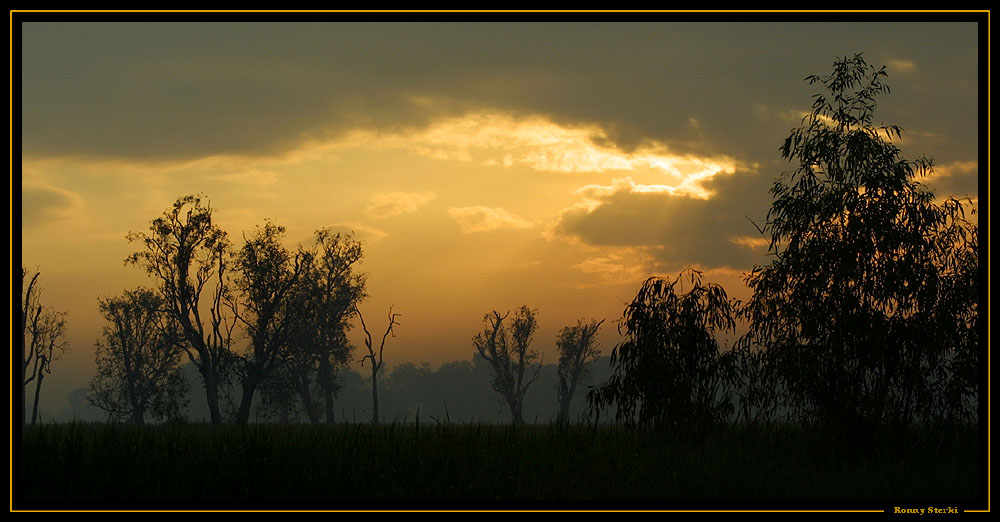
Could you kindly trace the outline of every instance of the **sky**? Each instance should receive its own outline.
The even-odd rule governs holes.
[[[286,227],[289,247],[308,242],[320,227],[355,233],[363,242],[369,296],[360,307],[373,333],[385,330],[390,305],[400,324],[386,346],[386,365],[470,359],[485,313],[527,305],[539,311],[534,345],[546,363],[557,363],[557,331],[581,318],[607,319],[599,338],[604,355],[621,339],[614,325],[644,279],[695,268],[738,300],[750,297],[742,275],[769,260],[754,223],[763,224],[771,201],[768,190],[777,176],[795,167],[780,158],[779,148],[790,130],[798,126],[820,87],[803,81],[808,74],[828,75],[835,58],[862,53],[869,63],[886,66],[891,93],[880,100],[875,120],[904,128],[898,145],[909,160],[925,154],[936,162],[935,174],[923,180],[940,196],[978,197],[980,174],[980,30],[977,23],[917,17],[901,21],[834,22],[820,15],[791,21],[665,17],[656,22],[614,22],[577,17],[571,22],[465,22],[369,21],[345,23],[332,18],[307,23],[172,21],[137,16],[133,22],[92,22],[83,17],[58,22],[30,19],[13,28],[12,103],[21,110],[12,125],[20,145],[21,264],[41,273],[42,303],[68,312],[70,350],[57,361],[43,391],[43,406],[58,412],[70,390],[87,385],[94,372],[94,345],[103,327],[96,300],[153,282],[123,259],[136,250],[125,235],[143,230],[181,195],[202,194],[210,201],[218,223],[238,245],[243,234],[269,218]],[[350,337],[363,347],[357,328]]]

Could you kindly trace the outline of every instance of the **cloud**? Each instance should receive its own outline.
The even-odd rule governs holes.
[[[371,217],[375,219],[383,219],[405,213],[413,212],[430,201],[436,198],[436,194],[430,190],[423,192],[396,192],[377,194],[372,196],[366,209],[366,213]]]
[[[458,223],[462,233],[466,234],[489,231],[507,228],[514,229],[526,229],[534,227],[535,223],[520,218],[511,214],[503,208],[476,207],[452,207],[448,209],[448,214]]]
[[[70,219],[83,206],[82,198],[76,193],[56,187],[45,185],[32,184],[21,186],[21,210],[22,226],[27,227],[40,227],[52,223]]]
[[[630,172],[655,176],[671,183],[671,190],[707,198],[702,182],[718,174],[733,172],[737,163],[733,158],[719,154],[709,155],[675,154],[665,144],[652,140],[632,150],[623,150],[609,143],[607,130],[599,125],[561,125],[541,115],[522,116],[496,111],[478,110],[436,121],[427,128],[402,134],[373,137],[377,146],[407,149],[430,158],[461,161],[476,161],[483,165],[508,167],[522,165],[544,172],[583,173],[600,173],[610,171]]]
[[[933,166],[933,172],[924,178],[920,178],[916,180],[925,183],[934,191],[936,196],[940,198],[955,197],[977,197],[979,190],[979,165],[977,161],[955,161],[949,163]]]
[[[891,71],[895,72],[906,73],[915,71],[917,67],[915,63],[911,61],[898,59],[889,60],[889,67]]]
[[[709,186],[714,195],[706,200],[682,194],[668,188],[638,184],[629,178],[617,179],[607,186],[595,185],[582,187],[576,191],[584,198],[575,205],[562,210],[546,232],[550,239],[564,239],[592,246],[636,249],[647,257],[644,266],[647,271],[671,271],[690,265],[714,268],[747,269],[764,261],[760,243],[754,239],[756,231],[748,219],[761,220],[769,205],[767,194],[769,178],[748,171],[712,180]],[[621,258],[604,258],[595,258],[590,267],[616,266]]]
[[[807,106],[812,90],[800,81],[807,74],[824,74],[830,67],[829,41],[850,41],[853,50],[885,48],[885,41],[905,50],[922,71],[975,86],[979,44],[975,23],[934,23],[932,40],[910,23],[846,24],[804,23],[476,23],[205,23],[93,22],[85,16],[69,23],[21,22],[20,52],[13,54],[21,74],[22,154],[29,156],[76,155],[155,160],[191,158],[217,154],[260,156],[295,149],[305,142],[327,141],[358,129],[395,134],[422,129],[445,117],[485,108],[523,115],[542,114],[561,129],[600,125],[603,145],[631,152],[654,140],[681,156],[721,150],[736,158],[760,150],[773,150],[787,128],[780,121],[762,122],[753,116],[753,104],[784,109]],[[975,102],[951,94],[952,83],[937,82],[934,91],[893,90],[900,106],[922,107],[949,101],[941,111],[960,133],[954,143],[976,143],[976,126],[960,124],[977,118]],[[579,158],[562,153],[520,157],[550,170],[579,164]],[[918,113],[906,128],[931,128]],[[461,150],[430,147],[427,152],[448,153]]]
[[[216,179],[240,185],[252,185],[260,187],[265,187],[273,185],[281,179],[284,175],[279,172],[255,168],[248,169],[221,175],[208,176],[208,179]]]
[[[761,236],[734,236],[729,239],[731,243],[756,251],[766,251],[770,244],[769,239]]]
[[[581,284],[581,288],[600,285],[615,285],[625,283],[637,283],[649,276],[651,266],[655,264],[647,248],[603,248],[599,255],[589,257],[571,267],[576,270],[592,277],[586,282]]]
[[[352,234],[357,238],[365,241],[369,243],[377,242],[383,239],[389,234],[384,231],[358,222],[340,222],[329,225],[329,229],[336,233],[348,233]]]

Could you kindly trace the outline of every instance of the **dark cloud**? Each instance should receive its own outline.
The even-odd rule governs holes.
[[[886,117],[905,116],[904,127],[932,129],[943,118],[958,158],[974,156],[977,127],[962,124],[976,118],[977,27],[973,24],[866,23],[462,23],[440,24],[396,23],[27,23],[21,24],[22,151],[28,155],[72,154],[150,158],[191,157],[216,153],[264,154],[292,147],[305,138],[331,136],[355,127],[394,129],[423,125],[436,115],[476,105],[550,116],[558,122],[598,122],[610,129],[613,141],[626,148],[650,139],[662,140],[682,152],[723,153],[741,157],[772,152],[789,125],[783,118],[762,116],[761,107],[779,113],[808,106],[812,89],[800,80],[808,74],[827,72],[834,57],[863,50],[875,64],[899,58],[917,64],[898,80]]]
[[[734,238],[761,237],[753,224],[763,225],[770,202],[768,191],[775,177],[767,173],[738,172],[732,175],[721,175],[705,186],[715,191],[715,196],[706,200],[660,193],[634,192],[626,189],[598,198],[599,206],[589,210],[582,208],[566,211],[561,217],[555,229],[557,233],[576,237],[585,242],[594,245],[652,247],[647,250],[660,264],[659,268],[674,269],[688,265],[745,269],[765,262],[764,252],[733,242]]]

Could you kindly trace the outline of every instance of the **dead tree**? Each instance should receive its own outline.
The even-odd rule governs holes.
[[[373,347],[372,337],[367,328],[360,310],[355,307],[357,313],[366,337],[364,342],[368,351],[368,355],[363,356],[360,362],[363,366],[366,359],[371,360],[372,382],[373,413],[372,424],[377,426],[379,415],[377,384],[377,374],[383,364],[383,353],[386,340],[389,336],[395,337],[393,327],[400,324],[396,320],[401,314],[393,313],[391,306],[388,314],[389,324],[382,338],[378,352],[376,353]]]
[[[40,273],[36,271],[25,288],[24,283],[28,273],[27,269],[22,266],[22,289],[21,312],[22,340],[22,363],[21,367],[22,389],[21,420],[23,425],[26,421],[26,406],[24,401],[26,397],[28,384],[34,381],[35,385],[32,410],[31,425],[38,421],[38,407],[43,378],[51,372],[51,362],[67,349],[66,332],[66,312],[61,312],[42,305],[39,300],[40,290],[37,283]]]

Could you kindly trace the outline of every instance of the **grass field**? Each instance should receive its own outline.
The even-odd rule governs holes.
[[[742,509],[859,508],[888,509],[901,505],[970,506],[980,494],[981,457],[976,430],[924,431],[864,454],[823,434],[796,427],[721,428],[695,440],[653,431],[629,430],[612,426],[591,427],[452,425],[221,426],[189,425],[135,427],[94,424],[63,424],[26,428],[13,464],[13,509],[516,509],[648,509],[703,508]]]

